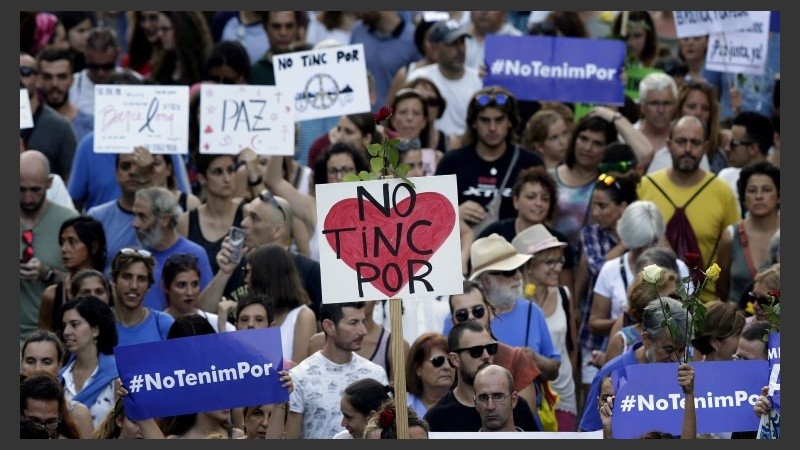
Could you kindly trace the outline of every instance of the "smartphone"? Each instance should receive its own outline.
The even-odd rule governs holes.
[[[237,264],[240,262],[243,244],[247,232],[243,229],[235,226],[232,226],[229,232],[229,237],[230,243],[233,248],[231,259]]]

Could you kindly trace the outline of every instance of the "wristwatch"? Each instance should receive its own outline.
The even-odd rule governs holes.
[[[263,177],[264,176],[260,175],[254,180],[250,180],[248,177],[248,185],[252,187],[253,186],[257,186],[263,182]]]
[[[44,281],[48,283],[52,283],[55,279],[56,278],[56,274],[54,270],[52,268],[48,268]]]

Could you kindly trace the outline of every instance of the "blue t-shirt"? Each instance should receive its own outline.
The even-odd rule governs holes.
[[[116,321],[116,325],[118,336],[118,345],[130,345],[144,343],[161,341],[166,339],[170,328],[175,320],[172,316],[166,313],[148,308],[149,313],[146,319],[140,323],[129,327],[125,327]]]
[[[161,282],[162,270],[169,256],[175,254],[186,253],[194,255],[198,258],[198,263],[200,270],[200,290],[204,289],[213,277],[213,273],[211,269],[207,253],[204,248],[180,235],[179,238],[173,246],[163,251],[154,251],[150,249],[156,261],[154,272],[154,283],[146,293],[144,299],[144,305],[149,308],[159,311],[163,311],[167,306],[167,301],[166,294]]]
[[[499,342],[516,347],[527,346],[537,353],[545,357],[561,361],[561,354],[553,345],[544,314],[540,307],[534,303],[523,299],[517,299],[515,306],[511,311],[500,314],[492,319],[491,324],[492,332]],[[447,336],[452,328],[451,314],[448,314],[444,321],[442,334]],[[527,342],[526,339],[526,328],[527,330]]]
[[[602,429],[602,424],[598,409],[598,397],[600,392],[600,388],[603,378],[615,372],[617,373],[611,378],[614,385],[614,392],[616,392],[620,384],[627,377],[625,368],[629,365],[638,364],[635,354],[636,349],[642,346],[643,342],[638,342],[626,352],[605,363],[595,376],[592,382],[591,387],[586,399],[583,415],[579,427],[579,431],[596,431]]]
[[[129,247],[134,248],[142,248],[142,244],[139,241],[133,223],[134,216],[132,212],[124,210],[115,198],[110,201],[94,207],[88,210],[86,214],[94,218],[102,224],[105,234],[107,246],[106,263],[104,272],[110,277],[111,269],[111,263],[118,252],[123,248]]]

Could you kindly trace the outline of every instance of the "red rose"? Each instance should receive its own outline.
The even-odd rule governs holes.
[[[393,424],[394,420],[394,414],[392,410],[388,409],[387,410],[381,411],[379,415],[378,421],[378,425],[382,428],[387,428]]]
[[[690,252],[685,254],[685,261],[690,269],[700,268],[702,264],[702,260],[699,254]]]
[[[776,290],[771,290],[766,294],[776,299],[778,299],[780,296],[780,291]]]
[[[377,124],[391,116],[393,112],[393,108],[390,106],[383,106],[385,107],[381,107],[379,111],[374,115],[374,119],[376,123]]]

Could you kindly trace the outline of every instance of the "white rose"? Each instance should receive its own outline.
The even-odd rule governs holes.
[[[659,283],[662,278],[664,270],[659,266],[655,264],[651,264],[643,268],[643,277],[645,282],[655,285]]]

